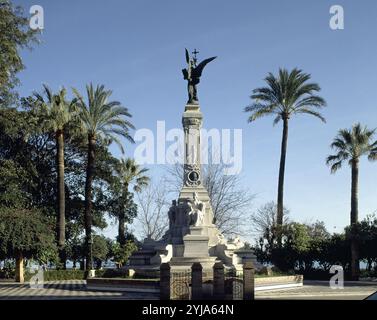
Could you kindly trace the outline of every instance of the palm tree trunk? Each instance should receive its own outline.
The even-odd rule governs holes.
[[[355,229],[358,222],[358,186],[359,166],[359,162],[356,158],[356,160],[352,160],[352,171],[351,194],[351,212],[350,217],[352,238],[351,239],[351,275],[353,280],[359,280],[359,245],[357,239],[355,235],[356,230]]]
[[[92,246],[92,185],[94,173],[95,151],[95,137],[90,135],[88,137],[88,153],[86,178],[85,191],[85,226],[86,240],[85,238],[86,246],[86,270],[88,271],[93,269]]]
[[[58,237],[58,245],[60,261],[63,265],[63,269],[67,268],[66,267],[65,240],[65,194],[64,171],[64,137],[63,133],[60,129],[56,134],[57,154],[57,186],[58,208],[58,217],[57,221]]]
[[[288,117],[284,117],[283,120],[283,130],[281,146],[281,152],[279,172],[278,188],[277,211],[277,225],[281,227],[283,224],[283,203],[284,183],[285,167],[287,147],[288,133]],[[280,244],[281,237],[279,234],[279,242]]]
[[[128,183],[126,183],[124,187],[124,191],[122,197],[123,197],[124,207],[122,208],[120,208],[119,216],[119,220],[118,235],[119,244],[123,246],[126,242],[125,233],[125,224],[126,222],[125,215],[128,198]]]

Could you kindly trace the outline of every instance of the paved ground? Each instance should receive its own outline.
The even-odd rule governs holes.
[[[305,281],[303,287],[280,290],[276,290],[264,292],[256,292],[256,299],[286,299],[290,300],[294,299],[307,300],[362,300],[377,291],[377,282],[346,282],[343,289],[330,289],[328,281]]]
[[[45,282],[43,288],[30,288],[29,284],[25,284],[21,285],[13,282],[0,282],[0,300],[47,300],[52,299],[57,300],[76,299],[80,300],[85,299],[95,300],[99,299],[104,300],[132,300],[155,299],[157,298],[151,295],[136,293],[108,292],[92,291],[86,290],[86,283],[82,280],[74,280],[70,281],[57,281]]]
[[[44,282],[44,288],[37,289],[33,289],[27,284],[22,285],[11,282],[0,282],[0,300],[16,300],[21,299],[25,300],[70,299],[88,299],[133,300],[156,299],[156,296],[138,293],[103,292],[86,290],[85,281],[76,280],[78,281],[64,281]],[[324,299],[329,300],[361,300],[373,293],[377,291],[377,282],[372,282],[346,283],[344,289],[333,290],[329,287],[328,282],[312,281],[306,281],[303,287],[296,288],[275,290],[266,292],[256,292],[256,299],[266,300],[267,299],[299,299],[320,300]]]

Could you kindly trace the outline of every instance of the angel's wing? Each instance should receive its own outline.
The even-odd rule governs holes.
[[[188,50],[185,48],[185,52],[186,60],[187,64],[189,64],[190,59]]]
[[[198,65],[195,69],[196,76],[199,77],[200,77],[205,66],[210,62],[215,59],[216,59],[216,55],[215,57],[212,57],[204,60],[200,63]]]

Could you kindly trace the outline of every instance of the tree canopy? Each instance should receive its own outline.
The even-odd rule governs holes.
[[[17,93],[14,88],[20,83],[17,77],[17,73],[25,68],[22,59],[20,55],[20,51],[25,48],[31,48],[32,44],[37,42],[37,32],[29,28],[29,22],[27,17],[23,13],[23,9],[19,6],[14,6],[9,0],[0,0],[0,107],[9,106],[17,101]]]

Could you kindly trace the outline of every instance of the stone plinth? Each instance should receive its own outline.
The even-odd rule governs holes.
[[[208,236],[194,235],[189,234],[189,235],[184,236],[183,240],[184,242],[184,257],[207,257],[209,256],[208,249],[208,240],[209,240]]]

